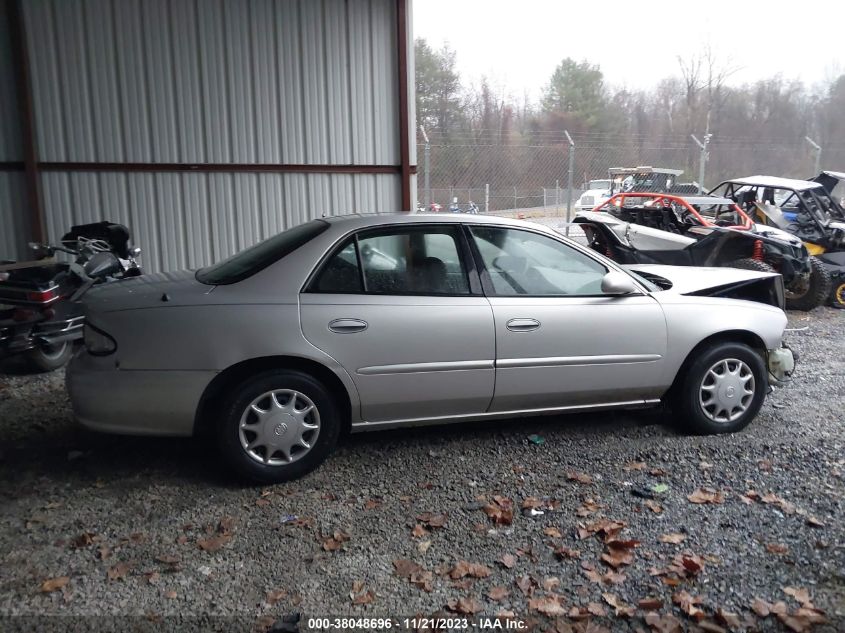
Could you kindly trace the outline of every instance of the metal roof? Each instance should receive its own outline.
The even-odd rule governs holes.
[[[819,188],[823,188],[821,184],[815,182],[761,175],[752,176],[725,181],[721,184],[731,183],[749,186],[787,189],[795,191],[804,191]]]

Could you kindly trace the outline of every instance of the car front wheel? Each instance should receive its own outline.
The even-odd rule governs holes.
[[[765,364],[760,355],[747,345],[739,343],[718,343],[697,356],[684,376],[676,397],[677,420],[687,431],[698,434],[712,434],[736,432],[748,425],[760,411],[767,389],[767,377]]]
[[[236,387],[218,423],[217,438],[221,454],[234,471],[245,479],[264,484],[277,483],[297,478],[312,470],[325,460],[336,444],[340,429],[340,420],[337,405],[325,386],[308,374],[289,370],[273,370],[254,376]]]

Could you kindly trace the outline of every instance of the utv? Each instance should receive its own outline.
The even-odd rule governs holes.
[[[579,213],[574,219],[584,230],[589,246],[621,264],[651,264],[730,267],[780,273],[784,279],[787,309],[809,310],[821,304],[806,301],[813,271],[807,250],[798,238],[777,228],[754,224],[750,217],[730,199],[707,196],[680,196],[661,193],[639,192],[628,194],[617,194],[591,212]]]
[[[808,294],[827,297],[835,307],[845,308],[845,211],[840,204],[832,195],[832,191],[845,174],[834,172],[824,172],[810,181],[794,180],[760,175],[721,182],[711,193],[728,197],[735,201],[759,222],[785,230],[801,239],[811,254],[814,274]]]

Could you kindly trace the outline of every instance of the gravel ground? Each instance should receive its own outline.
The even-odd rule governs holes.
[[[394,617],[479,610],[478,615],[513,612],[539,630],[649,630],[674,631],[674,616],[686,630],[700,608],[703,627],[717,622],[735,630],[781,630],[785,625],[774,616],[759,618],[751,609],[755,597],[793,612],[809,601],[828,618],[813,631],[845,631],[845,506],[844,502],[845,313],[822,307],[811,314],[791,313],[792,342],[802,358],[794,384],[771,395],[757,420],[741,435],[687,438],[662,425],[658,415],[583,415],[354,435],[318,471],[297,482],[266,489],[234,486],[204,444],[187,440],[121,438],[86,433],[73,425],[60,371],[47,376],[0,375],[0,614],[133,615],[159,627],[162,616],[235,616],[233,622],[264,628],[282,615]],[[617,618],[602,593],[634,608],[631,619]],[[694,504],[687,497],[703,486],[710,503]],[[673,604],[673,595],[684,591],[702,602]],[[568,615],[580,607],[595,612],[588,619]],[[522,505],[533,506],[544,513],[527,517]],[[22,620],[5,619],[0,628],[12,628]]]

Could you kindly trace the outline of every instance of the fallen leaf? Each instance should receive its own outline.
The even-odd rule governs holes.
[[[430,571],[420,569],[420,570],[413,572],[408,579],[411,584],[427,592],[433,591],[433,584],[434,574]]]
[[[44,593],[49,593],[61,590],[61,589],[67,585],[70,579],[68,576],[57,577],[48,579],[43,582],[40,587],[40,591]]]
[[[529,600],[528,605],[529,610],[536,611],[548,616],[558,616],[566,614],[566,610],[561,601],[561,597],[556,595],[551,596],[545,596]]]
[[[71,546],[76,549],[87,547],[91,545],[95,542],[99,540],[99,538],[95,533],[86,531],[82,533],[73,539],[71,543]]]
[[[578,527],[578,538],[582,540],[592,535],[597,535],[606,539],[615,537],[621,530],[625,528],[627,524],[623,522],[604,519],[600,519],[591,523],[584,525]]]
[[[624,467],[623,465],[623,470],[628,471],[641,471],[645,469],[647,465],[646,462],[640,461],[634,461],[632,462],[628,462]]]
[[[127,575],[131,569],[131,565],[126,562],[120,562],[113,566],[107,570],[107,578],[110,580],[115,580],[124,579]]]
[[[769,553],[778,554],[788,554],[789,550],[788,546],[778,543],[768,543],[764,546]]]
[[[707,487],[702,487],[687,495],[689,501],[695,504],[720,504],[724,503],[725,497],[723,493]]]
[[[424,512],[416,517],[417,520],[431,528],[441,528],[445,527],[448,518],[446,514],[439,514],[428,512]]]
[[[501,601],[505,599],[509,595],[509,591],[505,587],[501,586],[494,586],[488,591],[487,595],[491,600],[496,601]]]
[[[683,590],[672,595],[672,599],[675,604],[679,606],[682,611],[693,619],[700,620],[707,616],[705,612],[696,605],[703,604],[703,598],[691,596],[687,591]]]
[[[824,523],[815,517],[811,516],[806,516],[805,522],[808,526],[816,528],[822,528],[826,525]]]
[[[580,517],[585,517],[590,515],[598,511],[602,506],[596,502],[592,499],[586,499],[582,504],[576,511],[576,515]]]
[[[678,544],[682,543],[686,537],[684,534],[676,533],[668,533],[660,536],[658,540],[663,543]]]
[[[423,525],[418,523],[416,524],[411,533],[413,537],[418,538],[422,538],[430,533]]]
[[[483,606],[479,602],[472,598],[466,597],[462,597],[457,599],[450,599],[447,604],[447,609],[453,612],[461,614],[472,615],[482,610]]]
[[[169,599],[175,599],[177,596],[177,592],[174,590],[170,590],[166,592],[165,592],[164,596]]]
[[[645,506],[650,509],[653,513],[658,514],[662,513],[663,509],[661,505],[655,501],[651,500],[646,500],[644,503]]]
[[[760,501],[766,504],[777,506],[784,514],[790,515],[796,513],[796,506],[772,493],[769,493],[760,497]]]
[[[214,552],[218,551],[232,539],[232,534],[220,534],[215,536],[211,536],[204,538],[197,539],[197,545],[203,550],[209,552]]]
[[[359,605],[369,604],[373,602],[375,598],[375,594],[371,590],[364,591],[364,585],[363,581],[355,581],[349,594],[352,604]]]
[[[661,615],[655,612],[651,612],[645,615],[646,624],[656,633],[682,633],[683,629],[681,622],[677,618],[670,614]]]
[[[494,496],[493,501],[484,505],[482,509],[487,516],[493,520],[494,524],[501,525],[510,525],[513,520],[513,504],[509,499],[499,496]]]
[[[588,612],[598,617],[604,617],[608,614],[604,606],[597,602],[589,602],[587,606]]]
[[[377,508],[382,505],[381,500],[375,499],[369,499],[364,505],[364,510],[371,510]],[[356,604],[361,604],[360,602]]]
[[[547,536],[554,538],[561,538],[562,534],[559,528],[552,526],[544,528],[543,532]]]
[[[398,559],[393,561],[394,571],[396,575],[405,578],[410,578],[415,573],[422,571],[423,568],[418,564],[413,561],[406,559]]]
[[[431,545],[431,541],[429,540],[425,540],[427,541],[420,541],[417,545],[417,551],[424,554],[429,549]]]
[[[169,565],[175,565],[180,563],[182,559],[178,556],[173,554],[165,554],[154,557],[156,561]]]
[[[608,550],[600,556],[602,561],[603,561],[615,569],[621,566],[631,565],[633,562],[633,555],[629,548],[624,547],[608,546]]]
[[[615,594],[607,593],[603,593],[602,596],[607,604],[614,608],[616,617],[633,617],[636,611],[636,609],[632,606],[628,605],[620,600]]]
[[[458,561],[449,573],[450,578],[456,580],[468,576],[475,578],[483,578],[488,576],[492,573],[489,568],[482,564],[472,563],[465,561]]]
[[[325,551],[336,551],[341,549],[343,543],[350,539],[350,535],[342,529],[336,529],[331,536],[324,539],[322,543],[322,546]]]
[[[270,606],[274,606],[286,597],[288,592],[284,589],[280,589],[276,590],[271,590],[266,593],[266,597],[265,602]]]
[[[663,600],[659,598],[653,597],[648,597],[650,598],[645,598],[638,601],[638,607],[643,610],[648,611],[655,611],[659,609],[663,606]]]
[[[160,574],[156,571],[144,574],[145,578],[149,584],[153,585],[157,584],[160,579]]]
[[[517,578],[514,582],[519,588],[525,596],[529,596],[533,595],[535,584],[536,584],[531,577],[527,575],[524,575]]]
[[[733,630],[743,628],[739,617],[737,614],[725,611],[721,606],[716,612],[715,616],[717,621],[729,628]]]
[[[784,587],[783,590],[785,594],[792,597],[803,606],[812,606],[811,598],[807,589],[806,588]]]
[[[764,618],[768,616],[771,612],[771,605],[767,602],[759,598],[754,598],[752,603],[751,608],[758,616]]]
[[[579,558],[580,556],[580,551],[569,548],[565,546],[561,546],[554,550],[554,554],[559,560]]]
[[[108,559],[111,555],[111,548],[105,545],[98,548],[98,556],[100,560],[104,560]]]
[[[231,534],[234,530],[236,522],[235,518],[229,515],[222,517],[218,523],[217,529],[219,533],[224,534]]]
[[[513,554],[505,554],[500,558],[498,562],[500,562],[505,568],[512,569],[516,565],[517,559]]]
[[[576,481],[583,484],[588,485],[593,483],[592,479],[588,474],[572,471],[568,471],[566,476],[569,481]]]

